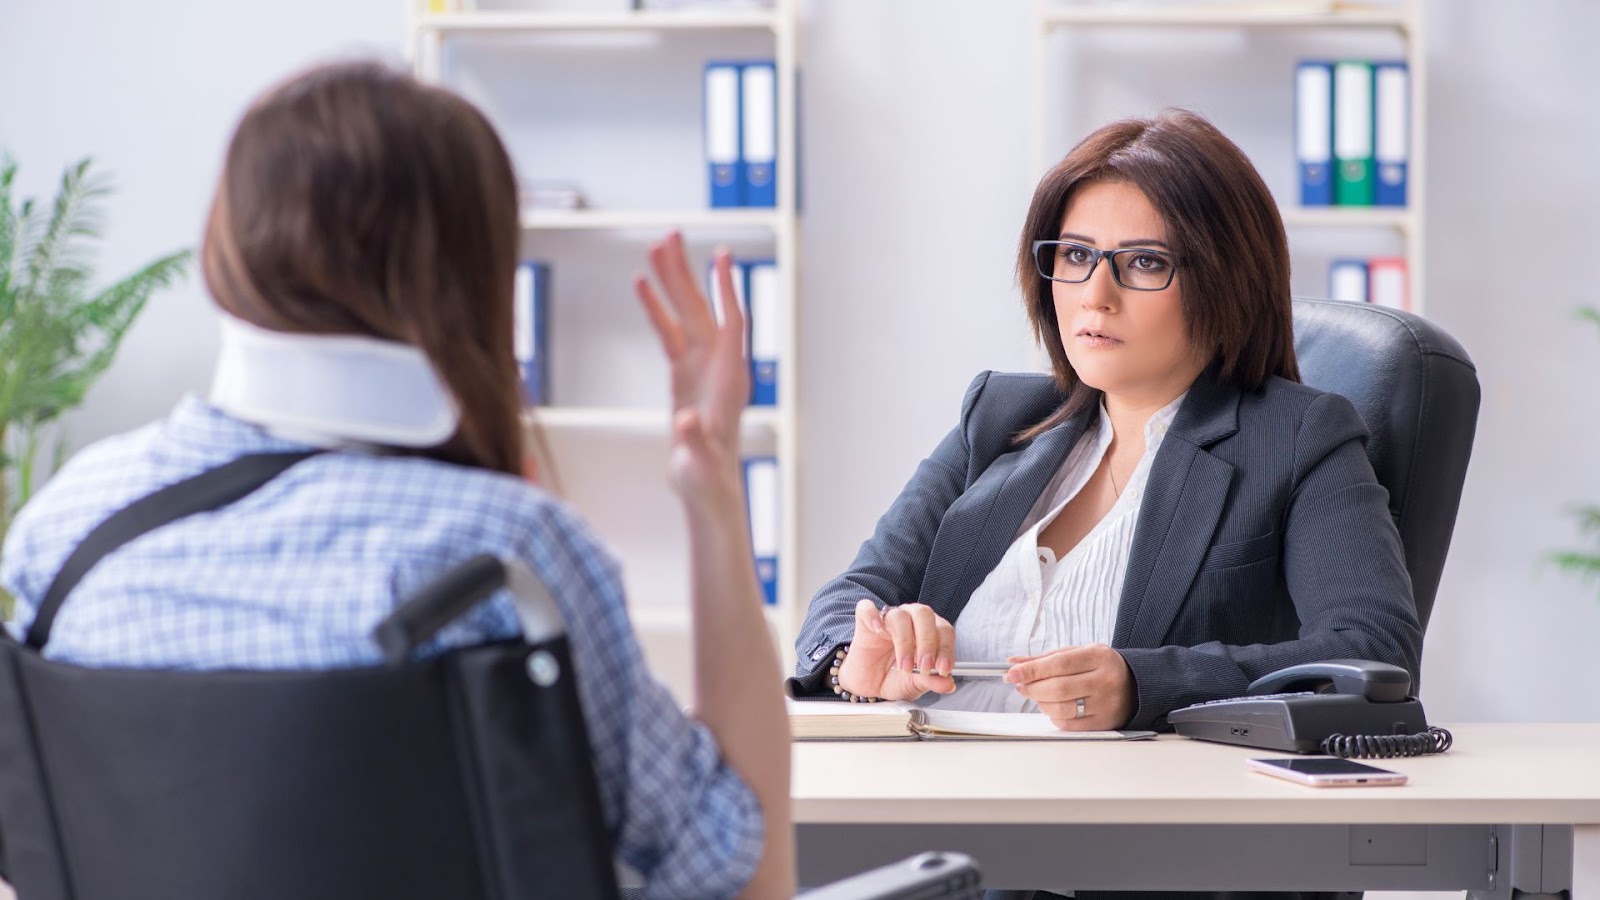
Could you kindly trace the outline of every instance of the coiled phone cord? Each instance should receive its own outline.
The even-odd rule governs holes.
[[[1323,740],[1320,748],[1323,754],[1343,758],[1388,758],[1409,757],[1446,752],[1453,744],[1453,737],[1448,730],[1438,727],[1429,727],[1426,732],[1408,735],[1353,735],[1333,734]]]

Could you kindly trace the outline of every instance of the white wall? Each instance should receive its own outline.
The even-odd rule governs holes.
[[[1593,656],[1600,633],[1600,586],[1583,587],[1542,562],[1551,549],[1579,546],[1567,508],[1580,501],[1600,502],[1600,329],[1573,323],[1572,309],[1600,303],[1600,283],[1593,268],[1600,235],[1600,109],[1592,94],[1600,82],[1600,61],[1589,38],[1600,29],[1600,7],[1586,2],[1530,4],[1475,3],[1458,14],[1435,2],[1435,79],[1428,124],[1434,135],[1431,163],[1430,311],[1465,344],[1478,365],[1485,397],[1454,544],[1428,638],[1425,667],[1430,714],[1463,720],[1600,720],[1600,676]]]
[[[1426,701],[1435,720],[1600,720],[1600,683],[1586,655],[1600,628],[1600,594],[1540,565],[1545,552],[1576,542],[1566,506],[1600,496],[1600,419],[1591,386],[1600,383],[1600,334],[1573,326],[1569,310],[1596,297],[1593,247],[1600,236],[1600,128],[1592,95],[1600,70],[1589,44],[1600,14],[1587,0],[1522,4],[1430,1],[1432,88],[1429,109],[1429,314],[1459,336],[1479,363],[1485,398],[1472,471],[1428,643]],[[917,462],[954,421],[963,386],[978,369],[1024,366],[1024,327],[1008,262],[1032,186],[1029,3],[944,0],[813,0],[807,8],[803,105],[805,214],[802,251],[803,585],[812,589],[845,565]],[[0,144],[23,162],[23,190],[42,195],[66,161],[90,153],[118,177],[102,271],[117,274],[161,252],[196,242],[225,137],[246,100],[271,81],[306,61],[353,49],[400,56],[403,0],[121,3],[56,0],[0,10]],[[1120,36],[1068,41],[1051,75],[1091,90],[1062,100],[1053,139],[1066,143],[1105,119],[1185,102],[1210,115],[1257,158],[1274,189],[1287,189],[1287,126],[1260,108],[1287,80],[1279,62],[1304,51],[1290,38],[1233,34],[1161,36],[1154,47]],[[156,299],[127,342],[123,356],[68,426],[78,443],[160,416],[182,390],[203,388],[215,349],[210,316],[197,279]],[[1316,291],[1320,274],[1297,275],[1297,290]]]
[[[20,165],[18,196],[49,197],[65,164],[92,155],[98,171],[111,174],[115,191],[109,203],[99,273],[109,281],[166,252],[197,245],[228,135],[251,98],[298,66],[338,52],[369,52],[400,59],[404,29],[400,0],[341,0],[337,3],[176,1],[126,4],[112,0],[53,0],[47,3],[6,2],[0,3],[0,151],[10,152]],[[118,360],[67,425],[75,444],[132,427],[164,413],[182,392],[206,386],[215,354],[214,324],[195,265],[186,284],[155,297],[126,340]]]

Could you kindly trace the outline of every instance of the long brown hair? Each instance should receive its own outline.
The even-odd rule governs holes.
[[[1289,252],[1283,222],[1270,192],[1244,153],[1205,118],[1185,110],[1167,110],[1153,118],[1130,118],[1102,127],[1084,139],[1043,177],[1035,192],[1019,242],[1016,271],[1035,339],[1048,349],[1055,381],[1069,399],[1043,422],[1019,434],[1018,440],[1027,440],[1056,425],[1093,402],[1099,393],[1076,377],[1060,340],[1050,281],[1038,274],[1033,258],[1032,241],[1056,239],[1067,204],[1080,186],[1097,181],[1123,181],[1138,187],[1163,219],[1179,265],[1185,323],[1192,346],[1210,349],[1209,358],[1219,380],[1247,391],[1259,389],[1270,375],[1299,381],[1293,342]]]
[[[455,436],[424,455],[515,475],[523,469],[519,387],[511,336],[513,283],[520,238],[515,179],[508,155],[487,119],[466,100],[378,63],[345,62],[314,67],[269,90],[246,111],[231,140],[205,231],[201,256],[205,283],[218,305],[229,314],[266,329],[296,333],[363,335],[411,344],[423,351],[457,402],[461,419]]]

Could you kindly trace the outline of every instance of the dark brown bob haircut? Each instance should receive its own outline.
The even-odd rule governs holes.
[[[268,91],[247,110],[231,139],[203,238],[202,265],[206,287],[222,311],[262,328],[289,333],[369,336],[421,348],[459,406],[460,427],[445,444],[420,452],[430,457],[511,474],[521,473],[520,389],[511,341],[513,285],[521,235],[512,164],[488,120],[466,100],[376,62],[343,62],[311,68]]]
[[[1043,177],[1033,196],[1018,248],[1017,274],[1035,339],[1048,349],[1056,382],[1069,399],[1046,420],[1020,434],[1018,440],[1031,439],[1096,401],[1099,392],[1080,381],[1068,360],[1060,338],[1050,281],[1037,274],[1031,242],[1057,239],[1068,202],[1080,186],[1097,182],[1126,182],[1138,188],[1162,217],[1178,264],[1175,284],[1182,285],[1184,318],[1190,340],[1196,348],[1210,348],[1210,364],[1219,380],[1249,392],[1260,388],[1271,375],[1299,381],[1293,341],[1289,254],[1284,226],[1273,197],[1244,153],[1205,118],[1184,110],[1166,110],[1153,118],[1133,118],[1112,123],[1089,135]]]

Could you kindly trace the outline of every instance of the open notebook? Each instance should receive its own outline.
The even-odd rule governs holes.
[[[866,740],[1077,740],[1081,741],[1134,740],[1155,737],[1154,731],[1114,731],[1068,732],[1059,730],[1041,713],[982,712],[923,708],[905,701],[868,704],[847,703],[834,700],[798,701],[790,699],[788,703],[789,718],[794,741]]]

